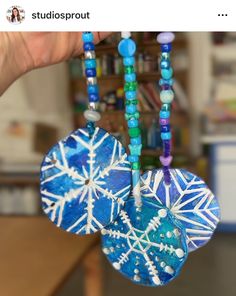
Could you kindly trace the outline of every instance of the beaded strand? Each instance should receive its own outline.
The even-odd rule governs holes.
[[[136,75],[134,66],[135,62],[135,58],[136,46],[135,42],[130,38],[131,36],[130,32],[122,32],[121,35],[122,39],[119,43],[118,48],[119,53],[123,57],[124,73],[124,77],[125,83],[124,87],[126,103],[125,101],[125,118],[127,122],[128,128],[128,133],[130,137],[130,142],[129,146],[130,154],[128,158],[132,165],[132,173],[133,195],[135,199],[135,204],[137,207],[141,206],[140,181],[140,158],[142,146],[141,141],[141,132],[139,126],[139,120],[140,115],[136,105],[138,104],[137,97],[137,86]]]
[[[170,55],[172,48],[172,43],[175,37],[174,33],[168,32],[164,32],[157,35],[157,41],[160,45],[161,49],[160,65],[161,73],[161,77],[159,83],[161,89],[160,94],[160,98],[162,105],[159,115],[159,121],[161,129],[161,137],[163,145],[163,155],[160,156],[160,161],[163,167],[164,177],[165,182],[168,186],[171,182],[171,178],[169,169],[173,158],[171,155],[171,139],[172,137],[170,123],[170,118],[171,104],[174,98],[174,93],[172,88],[173,84],[173,80],[172,78],[173,74],[173,70],[171,66]]]
[[[99,99],[100,99],[99,94],[99,89],[97,83],[96,62],[96,58],[94,41],[94,37],[92,32],[83,32],[82,35],[84,54],[84,58],[85,72],[87,83],[87,90],[89,103],[88,108],[89,109],[84,112],[84,116],[87,121],[87,127],[90,135],[91,137],[93,133],[95,128],[95,122],[100,120],[101,116],[97,111]]]

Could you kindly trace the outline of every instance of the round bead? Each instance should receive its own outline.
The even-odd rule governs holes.
[[[87,43],[84,43],[83,47],[84,51],[94,51],[95,48],[94,43],[90,42],[85,42]]]
[[[83,42],[93,42],[94,38],[93,33],[89,32],[85,32],[82,34],[82,38]]]
[[[173,158],[170,154],[168,157],[165,157],[161,155],[159,158],[162,165],[165,166],[169,166],[171,163]]]
[[[160,65],[161,69],[168,69],[170,66],[170,61],[168,60],[163,60],[165,59],[161,60]]]
[[[135,61],[134,57],[127,57],[123,59],[123,64],[126,66],[130,66],[134,65]]]
[[[129,32],[121,32],[121,37],[125,39],[127,39],[131,37],[131,33]]]
[[[131,146],[132,145],[140,145],[141,143],[141,136],[137,137],[135,137],[130,139]]]
[[[172,49],[172,44],[170,43],[166,44],[161,44],[161,50],[162,52],[166,52],[169,53]]]
[[[170,131],[170,125],[169,124],[167,125],[161,125],[161,132],[165,133]]]
[[[136,50],[136,46],[135,42],[131,39],[124,39],[120,41],[118,46],[118,50],[121,56],[125,57],[129,57],[133,56]]]
[[[99,97],[98,93],[90,93],[89,96],[89,102],[98,102],[99,101]]]
[[[87,110],[84,112],[84,116],[87,121],[91,121],[94,122],[99,121],[101,118],[101,116],[97,111]]]
[[[128,126],[129,128],[138,127],[139,122],[138,121],[137,119],[132,119],[128,121]]]
[[[88,77],[96,77],[96,68],[93,68],[89,69],[85,69],[85,75]]]
[[[129,136],[133,138],[134,137],[138,137],[140,134],[140,130],[137,126],[136,128],[130,128],[128,131]]]
[[[125,104],[128,105],[132,104],[137,105],[138,104],[138,100],[134,99],[136,100],[127,100]]]
[[[130,163],[138,162],[139,160],[139,156],[137,155],[129,155],[128,157],[128,161],[132,162]]]
[[[161,74],[162,78],[166,79],[167,80],[171,79],[173,74],[173,69],[171,68],[167,69],[163,69],[161,70]]]
[[[161,110],[159,114],[160,114],[160,118],[166,119],[170,117],[170,112],[169,111],[165,111]]]
[[[139,170],[141,166],[140,162],[133,162],[132,165],[132,169],[135,170]]]
[[[96,55],[94,51],[85,51],[84,54],[85,59],[95,59],[96,57]]]
[[[173,101],[174,97],[174,92],[171,90],[162,90],[160,93],[160,99],[162,103],[170,104]]]
[[[87,88],[87,92],[90,94],[94,93],[98,93],[98,85],[88,85]]]
[[[161,133],[161,139],[164,140],[170,140],[171,138],[171,133],[169,132],[165,132],[167,133]]]
[[[124,72],[127,74],[133,73],[134,71],[134,67],[132,66],[126,66]]]
[[[126,105],[126,112],[129,113],[133,114],[134,113],[137,111],[136,105]]]
[[[175,37],[174,33],[170,32],[161,32],[163,33],[158,34],[157,38],[157,42],[161,44],[166,44],[170,43],[174,41]]]
[[[136,74],[134,73],[130,73],[132,74],[125,74],[125,81],[128,82],[132,82],[136,80]]]
[[[136,98],[137,94],[136,91],[127,91],[126,93],[125,91],[125,96],[127,100],[137,99]],[[128,75],[130,75],[129,73]]]
[[[169,118],[160,118],[159,121],[160,125],[165,125],[169,124],[170,120],[169,122]]]
[[[96,60],[94,59],[89,59],[84,61],[85,67],[86,68],[96,68]]]

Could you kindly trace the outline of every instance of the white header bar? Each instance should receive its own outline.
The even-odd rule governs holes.
[[[0,30],[3,31],[103,31],[202,31],[236,31],[236,0],[200,0],[196,1],[186,0],[168,0],[164,1],[156,0],[148,0],[142,1],[136,0],[97,0],[75,1],[62,1],[48,0],[34,1],[24,0],[4,1],[0,0]],[[20,19],[12,18],[12,8],[16,6],[20,14]]]

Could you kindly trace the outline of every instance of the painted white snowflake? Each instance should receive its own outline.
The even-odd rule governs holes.
[[[92,137],[90,138],[86,128],[77,130],[54,146],[47,154],[42,164],[41,171],[41,186],[42,206],[44,211],[55,224],[67,231],[82,235],[96,232],[114,220],[120,211],[129,195],[131,184],[131,170],[125,150],[117,139],[102,129],[97,127]]]
[[[167,210],[159,207],[150,200],[142,197],[142,207],[136,208],[134,202],[134,198],[129,198],[116,220],[102,230],[102,248],[108,259],[112,263],[113,267],[122,273],[126,277],[139,284],[150,286],[157,286],[166,284],[178,275],[187,257],[187,247],[185,233],[173,220],[169,215]]]
[[[190,252],[204,245],[211,237],[219,221],[220,213],[218,201],[202,179],[187,171],[182,169],[170,169],[171,177],[171,182],[170,186],[167,186],[164,181],[163,174],[163,169],[156,170],[145,172],[141,178],[143,184],[141,188],[142,195],[153,200],[158,204],[166,208],[168,208],[175,218],[186,231],[188,246]]]

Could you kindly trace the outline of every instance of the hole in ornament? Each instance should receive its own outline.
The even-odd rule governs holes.
[[[51,162],[53,164],[54,164],[58,161],[56,159],[52,159]]]
[[[54,203],[52,203],[51,206],[52,207],[56,204]]]
[[[86,181],[85,179],[85,185],[89,185],[90,181],[88,178]]]

